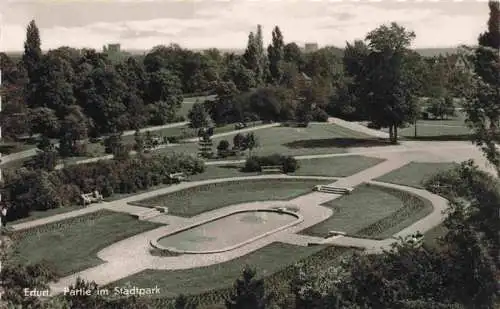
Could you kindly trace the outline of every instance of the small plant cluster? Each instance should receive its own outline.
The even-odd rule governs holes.
[[[254,148],[259,147],[259,141],[257,136],[252,132],[245,134],[237,133],[233,138],[233,145],[231,148],[230,142],[226,140],[221,140],[217,147],[217,152],[218,156],[224,158],[232,156],[238,156],[244,151],[248,150],[250,155]]]
[[[20,218],[27,217],[32,210],[44,210],[68,206],[72,204],[80,203],[80,195],[97,190],[105,197],[109,197],[116,193],[132,193],[162,184],[169,184],[173,181],[169,178],[170,173],[182,172],[188,175],[203,173],[205,168],[203,161],[191,156],[182,154],[174,154],[170,155],[159,155],[143,156],[118,160],[106,160],[84,164],[72,165],[62,169],[50,172],[41,170],[29,170],[24,168],[5,174],[5,180],[2,197],[8,208],[8,221]]]
[[[244,166],[242,170],[244,172],[262,172],[262,166],[282,166],[283,172],[286,173],[292,173],[296,171],[300,166],[298,162],[294,157],[290,156],[286,156],[277,154],[266,156],[253,156],[247,159]]]

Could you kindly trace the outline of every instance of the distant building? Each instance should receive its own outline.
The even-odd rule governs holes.
[[[121,51],[121,44],[108,44],[107,46],[103,46],[103,52],[112,53],[120,53]]]
[[[307,53],[313,52],[318,50],[318,44],[316,43],[306,43],[304,47],[304,51]]]

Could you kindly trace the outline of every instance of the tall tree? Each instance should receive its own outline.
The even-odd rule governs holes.
[[[198,102],[194,103],[190,111],[189,110],[188,119],[190,120],[191,126],[191,127],[196,129],[208,126],[210,118],[202,103]]]
[[[263,42],[262,31],[261,25],[258,25],[256,33],[250,32],[248,39],[247,47],[243,56],[245,67],[251,70],[255,73],[255,77],[257,85],[262,85],[265,80],[267,69],[267,58],[264,52]]]
[[[280,83],[283,75],[281,66],[284,59],[284,41],[283,36],[278,26],[276,26],[272,33],[272,44],[268,45],[269,68],[270,76],[272,80],[275,84]]]
[[[40,33],[38,28],[34,20],[32,20],[27,27],[26,38],[24,45],[24,53],[22,57],[22,62],[27,72],[28,77],[30,80],[33,78],[37,68],[41,60],[42,56],[41,44]]]
[[[394,22],[389,26],[383,25],[369,33],[366,38],[368,42],[369,54],[364,62],[364,76],[361,87],[362,91],[356,93],[363,93],[363,98],[372,122],[382,127],[389,127],[391,142],[397,143],[397,128],[414,119],[417,109],[415,95],[415,88],[412,69],[408,62],[409,46],[415,37],[415,33],[408,31]]]
[[[500,76],[500,2],[498,1],[489,1],[490,16],[488,22],[488,30],[480,35],[478,39],[479,44],[471,58],[474,65],[475,74],[472,84],[471,91],[467,93],[466,108],[467,118],[469,126],[473,129],[474,135],[474,143],[478,145],[483,151],[488,159],[496,168],[500,174],[500,153],[495,145],[500,139],[500,128],[499,124],[500,118]]]

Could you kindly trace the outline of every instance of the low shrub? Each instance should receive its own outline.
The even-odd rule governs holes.
[[[247,159],[244,166],[242,170],[244,172],[260,172],[262,166],[282,166],[284,173],[290,173],[294,172],[299,168],[299,164],[297,160],[291,156],[285,156],[277,154],[273,154],[268,156],[253,156]]]
[[[106,198],[116,193],[125,194],[147,189],[153,186],[172,183],[168,174],[182,172],[191,175],[204,172],[205,167],[203,161],[192,156],[181,154],[171,155],[147,155],[129,158],[125,157],[118,160],[104,160],[85,164],[71,165],[63,169],[52,171],[21,169],[5,173],[5,181],[2,190],[2,199],[9,209],[8,211],[9,221],[28,216],[31,211],[38,210],[44,210],[68,206],[72,204],[80,203],[80,194],[99,190]]]
[[[329,117],[328,113],[322,109],[321,108],[317,108],[313,110],[311,115],[313,121],[322,122],[327,122]]]

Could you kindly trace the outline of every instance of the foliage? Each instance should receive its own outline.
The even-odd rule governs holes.
[[[500,30],[498,26],[500,23],[500,2],[496,1],[489,1],[490,15],[488,22],[488,30],[479,36],[479,46],[474,49],[474,53],[470,57],[474,67],[475,74],[472,79],[471,86],[466,93],[466,99],[465,110],[467,114],[467,121],[474,133],[474,142],[482,149],[490,163],[494,165],[498,172],[500,172],[500,154],[495,144],[498,142],[500,134],[500,128],[498,124],[500,120],[500,111],[497,104],[500,100]]]
[[[429,105],[426,110],[427,112],[431,114],[436,118],[445,119],[443,118],[448,118],[450,116],[452,117],[456,115],[455,108],[452,97],[446,97],[444,98],[431,98],[429,104]]]
[[[197,102],[195,103],[194,103],[190,111],[189,110],[188,118],[190,122],[191,127],[196,129],[208,126],[210,118],[208,114],[203,105],[203,104]]]
[[[256,276],[256,271],[247,266],[243,270],[241,278],[237,279],[234,285],[234,291],[230,299],[226,300],[226,309],[263,309],[267,308],[270,302],[270,297],[266,294],[264,280],[255,278]]]
[[[284,173],[292,173],[296,171],[300,166],[297,160],[291,156],[286,156],[275,154],[274,155],[264,156],[254,156],[250,157],[246,160],[245,165],[241,171],[248,172],[260,172],[262,166],[282,166]]]
[[[2,199],[9,208],[8,217],[12,220],[28,216],[30,211],[62,207],[80,202],[80,194],[98,190],[106,197],[118,193],[131,193],[161,184],[171,184],[169,174],[181,171],[189,175],[204,172],[203,162],[193,157],[185,155],[155,155],[136,158],[128,158],[75,165],[51,172],[22,169],[5,173],[5,183],[2,195]]]

